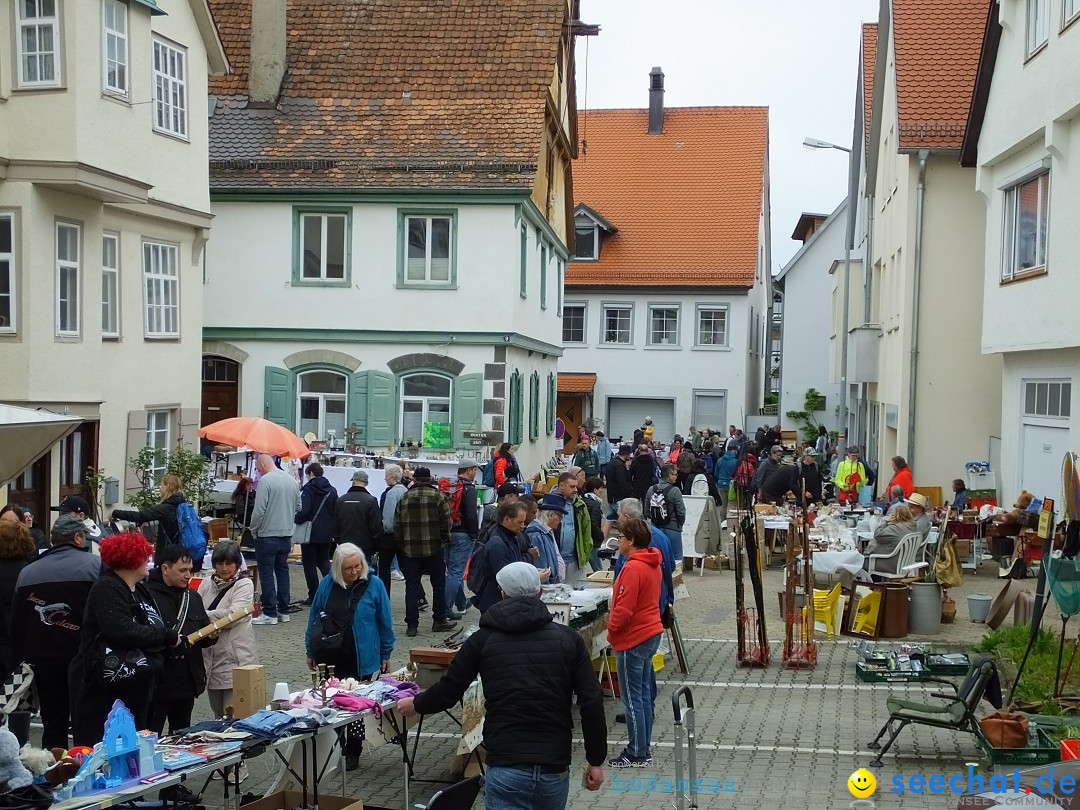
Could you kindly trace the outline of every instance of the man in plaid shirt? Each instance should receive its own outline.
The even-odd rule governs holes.
[[[451,515],[449,502],[434,484],[429,468],[419,467],[413,473],[413,485],[398,503],[395,512],[394,532],[398,545],[398,558],[405,580],[405,592],[407,636],[416,637],[418,630],[420,595],[422,591],[421,578],[425,573],[429,576],[433,592],[432,603],[434,613],[432,631],[441,632],[453,629],[457,623],[448,619],[445,597],[445,576],[444,548],[450,541]]]

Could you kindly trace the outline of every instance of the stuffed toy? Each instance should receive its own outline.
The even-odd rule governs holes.
[[[20,751],[20,759],[23,765],[36,777],[40,777],[48,784],[55,787],[66,783],[79,770],[79,763],[63,749],[55,748],[50,751],[34,748],[28,742]]]
[[[1023,490],[1017,499],[1012,510],[994,515],[993,521],[996,522],[1015,524],[1021,523],[1021,516],[1027,509],[1034,497],[1030,492]]]
[[[32,785],[33,777],[31,772],[25,768],[20,760],[20,750],[18,741],[14,734],[5,726],[0,728],[0,793],[7,792]]]

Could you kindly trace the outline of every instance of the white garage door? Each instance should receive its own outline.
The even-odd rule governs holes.
[[[1063,454],[1069,449],[1069,429],[1065,427],[1056,427],[1028,424],[1023,424],[1021,446],[1022,459],[1021,476],[1021,486],[1039,498],[1051,497],[1061,504],[1062,490],[1061,470]],[[1016,496],[1011,494],[1005,494],[1005,500]]]
[[[646,417],[651,417],[654,425],[654,440],[665,443],[670,442],[675,433],[674,410],[674,400],[662,399],[627,398],[608,398],[607,435],[613,438],[621,436],[627,442],[631,441],[635,430],[640,427]]]

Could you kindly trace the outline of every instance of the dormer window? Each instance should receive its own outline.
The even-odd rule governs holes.
[[[576,240],[575,259],[582,261],[586,261],[590,260],[595,261],[598,257],[598,250],[599,240],[598,227],[593,224],[585,226],[577,225],[575,229],[576,235]]]
[[[582,203],[575,208],[575,261],[598,261],[603,247],[603,239],[613,236],[617,232],[617,228],[606,220],[597,212]]]

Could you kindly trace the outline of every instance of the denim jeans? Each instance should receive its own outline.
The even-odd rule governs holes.
[[[661,633],[630,649],[615,653],[621,696],[624,707],[629,740],[627,750],[631,756],[644,757],[649,754],[651,747],[651,736],[653,727],[654,695],[652,689],[652,660],[659,646]]]
[[[599,554],[599,547],[594,546],[589,557],[589,563],[593,571],[596,572],[603,570],[602,561]]]
[[[447,612],[462,611],[467,610],[467,604],[464,592],[464,578],[465,570],[472,548],[472,539],[466,532],[452,531],[450,535],[450,542],[444,549],[446,569],[445,597]]]
[[[527,770],[500,766],[490,766],[485,776],[485,810],[564,810],[568,799],[569,781],[569,770],[556,774],[541,773],[538,767]]]
[[[271,617],[276,617],[281,613],[287,613],[290,602],[290,583],[288,567],[288,557],[293,545],[291,537],[257,537],[255,551],[262,589],[261,594],[261,601],[264,613]]]
[[[661,529],[669,540],[673,560],[676,564],[684,559],[683,548],[683,540],[681,530],[675,529]]]

